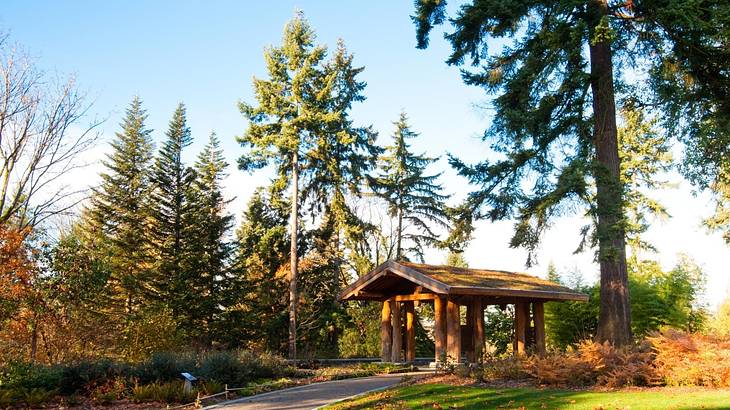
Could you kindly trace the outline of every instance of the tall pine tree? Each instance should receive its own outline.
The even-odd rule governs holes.
[[[395,257],[397,261],[410,254],[423,259],[424,246],[438,244],[439,240],[438,228],[448,228],[446,201],[449,197],[442,193],[442,187],[438,182],[439,174],[428,175],[425,169],[437,159],[412,152],[408,140],[420,135],[411,130],[405,113],[401,113],[399,120],[394,123],[396,130],[393,136],[393,144],[385,147],[385,153],[380,159],[381,174],[370,178],[370,184],[375,193],[387,202],[391,217],[396,219],[396,236]]]
[[[187,306],[191,329],[198,329],[192,333],[201,343],[210,343],[209,331],[215,327],[230,279],[229,269],[232,247],[227,238],[234,221],[233,215],[226,213],[226,206],[229,201],[224,198],[222,183],[225,177],[227,165],[217,136],[212,132],[208,142],[198,156],[195,166],[196,179],[188,200],[191,204],[193,224],[189,228],[189,237],[193,239],[188,245],[189,253],[192,258],[186,296],[190,302]]]
[[[155,279],[157,287],[166,304],[170,307],[174,316],[179,317],[189,309],[188,300],[182,295],[189,290],[187,274],[190,269],[189,243],[200,239],[190,236],[190,227],[193,222],[190,198],[195,175],[192,169],[186,166],[182,158],[183,150],[193,142],[189,127],[187,126],[185,106],[180,102],[170,122],[165,141],[155,161],[152,178],[154,184],[153,203],[153,232],[157,254]]]
[[[121,125],[122,129],[111,144],[112,151],[102,163],[106,169],[101,175],[101,185],[94,190],[91,209],[94,225],[107,240],[108,266],[111,273],[108,283],[111,298],[108,307],[109,315],[123,317],[131,321],[133,316],[152,302],[156,296],[152,282],[152,246],[150,235],[150,198],[152,187],[150,180],[150,171],[153,154],[153,145],[150,135],[151,130],[146,128],[144,122],[147,116],[141,105],[140,99],[135,97],[126,112],[126,116]]]
[[[325,72],[323,63],[326,53],[326,47],[315,45],[315,33],[301,13],[285,26],[281,47],[271,47],[265,51],[268,79],[254,79],[254,88],[258,107],[240,102],[240,110],[249,121],[249,126],[244,135],[239,138],[239,142],[251,150],[239,159],[239,168],[245,171],[252,171],[270,164],[275,166],[277,176],[274,182],[274,189],[280,192],[291,188],[290,236],[289,313],[289,358],[296,359],[298,289],[297,288],[300,202],[300,178],[307,176],[309,172],[305,165],[308,161],[315,133],[319,127],[336,119],[337,115],[328,111],[326,100],[329,96],[333,81]]]

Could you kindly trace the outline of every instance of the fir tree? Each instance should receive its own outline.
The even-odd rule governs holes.
[[[728,78],[717,62],[706,59],[728,53],[717,46],[723,36],[717,28],[707,24],[707,17],[725,31],[728,7],[711,1],[689,2],[623,2],[604,0],[577,2],[486,0],[467,2],[450,22],[455,32],[445,35],[454,50],[446,63],[460,66],[470,64],[461,72],[465,83],[482,87],[494,98],[495,115],[491,127],[484,135],[500,158],[470,166],[453,157],[451,163],[478,188],[469,196],[469,206],[475,217],[487,217],[495,220],[516,217],[518,221],[511,245],[525,247],[532,252],[538,246],[541,235],[553,219],[577,202],[587,203],[595,220],[601,278],[600,316],[597,339],[622,345],[631,342],[631,316],[625,246],[625,198],[621,177],[616,115],[617,92],[621,101],[638,101],[638,105],[657,108],[659,114],[670,113],[665,129],[678,131],[680,135],[701,142],[694,134],[709,130],[697,121],[683,121],[686,109],[693,113],[712,113],[712,103],[684,98],[688,93],[673,95],[672,78],[683,77],[699,85],[689,93],[702,89],[720,96],[727,87],[716,80]],[[446,21],[446,1],[420,0],[415,3],[418,47],[427,47],[430,29]],[[634,66],[636,77],[649,79],[645,87],[625,82],[624,70]],[[505,42],[500,51],[494,52],[490,46],[495,38]]]
[[[107,239],[108,266],[111,273],[108,284],[111,288],[110,315],[121,315],[129,319],[156,296],[151,281],[152,266],[150,228],[150,196],[152,188],[149,171],[153,155],[153,144],[150,137],[150,130],[145,127],[146,112],[142,109],[140,99],[135,97],[126,112],[126,116],[121,125],[123,131],[116,133],[116,139],[111,143],[112,151],[103,162],[106,171],[101,174],[102,183],[95,191],[92,200],[92,211],[94,224]]]
[[[236,232],[237,242],[234,270],[236,280],[231,283],[231,291],[226,294],[231,298],[225,303],[228,307],[224,314],[224,321],[233,325],[228,327],[236,330],[228,344],[234,345],[242,341],[252,346],[274,351],[286,350],[287,342],[286,324],[287,320],[287,302],[286,293],[280,290],[286,289],[286,277],[284,269],[288,261],[290,245],[287,230],[287,203],[275,200],[274,196],[259,188],[249,201],[240,225]]]
[[[188,235],[192,221],[190,198],[195,175],[191,168],[186,167],[182,159],[183,150],[192,143],[191,133],[186,121],[186,107],[181,103],[177,108],[169,124],[165,142],[160,150],[154,166],[152,180],[154,184],[153,205],[153,228],[157,258],[156,281],[162,297],[171,308],[173,314],[177,317],[188,311],[187,300],[181,296],[189,289],[185,270],[190,270],[189,242],[200,240]]]
[[[326,100],[329,96],[333,81],[326,74],[322,66],[326,51],[325,47],[315,45],[315,33],[301,13],[286,25],[281,46],[267,49],[265,55],[269,79],[254,79],[254,88],[258,106],[240,103],[240,110],[249,121],[249,127],[238,142],[251,150],[239,159],[239,168],[245,171],[251,171],[272,163],[276,168],[276,179],[272,182],[277,193],[291,188],[290,236],[289,315],[289,358],[296,359],[298,291],[297,287],[300,201],[300,178],[306,177],[309,172],[305,165],[309,160],[314,133],[325,124],[337,119],[337,115],[328,111]]]
[[[193,224],[189,227],[188,236],[193,239],[188,245],[189,253],[192,259],[187,284],[188,309],[192,328],[200,329],[193,335],[199,338],[205,338],[208,330],[214,326],[230,278],[229,266],[232,249],[226,238],[233,225],[234,217],[226,212],[228,201],[223,197],[222,182],[225,177],[227,165],[217,136],[212,132],[208,142],[199,155],[195,164],[196,178],[188,200],[191,206]],[[211,340],[200,340],[207,343]]]
[[[434,226],[448,229],[445,201],[449,196],[442,194],[442,187],[437,181],[441,174],[427,175],[426,167],[437,159],[413,153],[408,140],[420,135],[411,130],[405,113],[401,113],[399,120],[394,123],[396,130],[393,137],[393,144],[385,148],[385,153],[380,159],[381,174],[369,179],[370,184],[375,193],[387,202],[390,215],[397,220],[395,255],[396,261],[404,258],[408,252],[423,259],[424,246],[438,244],[439,238]]]

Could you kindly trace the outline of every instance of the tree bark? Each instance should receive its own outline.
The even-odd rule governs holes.
[[[588,5],[590,33],[591,87],[593,98],[594,131],[593,140],[596,157],[594,171],[597,193],[596,209],[598,218],[597,233],[599,246],[600,280],[600,305],[598,331],[596,337],[599,342],[608,341],[619,346],[629,344],[632,339],[630,323],[631,319],[625,249],[625,235],[623,225],[623,195],[620,177],[620,165],[618,146],[611,46],[609,36],[600,27],[608,16],[608,5],[606,0],[590,0]]]
[[[435,348],[435,360],[437,363],[446,361],[447,332],[446,327],[447,320],[446,315],[446,300],[438,295],[434,300],[435,326],[434,330]]]
[[[415,334],[415,306],[413,301],[407,301],[409,302],[404,302],[404,306],[406,315],[406,348],[405,361],[411,363],[415,362],[416,357]]]
[[[393,330],[391,320],[391,302],[386,300],[383,303],[381,314],[381,362],[390,362],[392,354],[391,350],[393,339]]]
[[[447,334],[447,360],[459,363],[461,362],[461,336],[460,313],[459,303],[448,297],[447,302],[446,322]]]
[[[545,331],[544,310],[544,306],[543,302],[532,302],[533,310],[533,319],[535,327],[535,341],[537,353],[541,356],[545,356],[546,352]]]
[[[403,344],[402,339],[403,334],[402,323],[402,316],[400,306],[400,302],[391,299],[391,303],[393,340],[391,348],[391,361],[395,363],[400,363]]]
[[[529,306],[527,302],[519,302],[515,303],[515,336],[514,353],[517,355],[522,355],[526,353],[526,332],[528,317],[528,312]]]
[[[291,210],[290,221],[291,219],[290,246],[290,269],[291,267],[289,282],[289,328],[288,351],[290,360],[296,360],[297,352],[296,344],[297,334],[297,307],[298,303],[297,286],[298,254],[297,256],[298,228],[298,153],[294,152],[292,159],[292,187]]]

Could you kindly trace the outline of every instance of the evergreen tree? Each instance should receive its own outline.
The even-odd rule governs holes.
[[[233,246],[225,240],[234,222],[233,216],[225,212],[228,201],[223,197],[222,184],[228,164],[225,159],[217,136],[212,132],[208,142],[198,156],[195,166],[195,173],[197,177],[187,200],[191,203],[192,223],[189,227],[187,236],[193,240],[187,245],[191,259],[185,295],[189,302],[186,307],[190,320],[190,329],[199,329],[192,334],[197,338],[204,339],[214,325],[223,303],[230,278],[229,265]],[[208,343],[209,339],[199,341]]]
[[[225,321],[234,330],[228,343],[234,345],[243,341],[249,346],[276,351],[285,350],[287,345],[286,325],[287,321],[286,272],[290,246],[287,231],[288,203],[275,200],[274,196],[259,188],[249,201],[237,233],[236,261],[233,268],[236,280],[231,283],[231,291],[226,293],[230,299],[226,302]]]
[[[493,148],[502,158],[470,166],[453,157],[451,163],[478,188],[468,199],[476,217],[488,217],[494,220],[517,217],[518,221],[511,245],[535,249],[542,233],[554,216],[576,201],[587,202],[597,223],[596,232],[601,278],[600,318],[597,338],[621,345],[631,342],[631,318],[625,248],[624,197],[621,181],[615,105],[617,92],[622,101],[637,101],[638,105],[655,107],[662,112],[679,114],[664,127],[690,138],[701,128],[696,121],[682,122],[684,111],[674,110],[677,106],[697,108],[706,113],[707,106],[682,98],[680,104],[674,104],[667,77],[688,75],[689,82],[696,80],[700,87],[713,92],[727,89],[712,78],[728,78],[716,62],[706,61],[707,56],[721,56],[718,30],[707,25],[702,18],[712,16],[715,22],[727,21],[727,7],[708,1],[693,2],[663,1],[622,2],[591,0],[587,2],[519,1],[508,2],[489,0],[465,3],[450,22],[455,31],[445,36],[454,49],[447,63],[460,66],[467,62],[474,68],[461,71],[465,83],[482,87],[494,97],[495,117],[485,138],[494,142]],[[420,0],[415,3],[418,47],[427,47],[430,29],[446,20],[446,1]],[[647,89],[624,81],[626,67],[635,67],[635,77],[649,79]],[[504,40],[504,46],[496,54],[488,46],[494,38]],[[596,189],[595,196],[590,193],[592,183]]]
[[[291,187],[290,237],[289,312],[289,358],[296,359],[298,287],[297,287],[300,201],[300,177],[306,177],[310,170],[304,167],[309,160],[315,132],[339,117],[327,109],[327,103],[333,83],[331,74],[327,75],[323,66],[326,50],[323,46],[315,45],[315,33],[300,12],[295,18],[285,25],[282,46],[269,48],[265,51],[268,79],[254,79],[254,88],[258,106],[240,103],[240,110],[249,121],[249,126],[239,142],[251,150],[239,159],[239,168],[245,171],[251,171],[272,163],[276,168],[277,176],[273,183],[275,191],[281,192]]]
[[[111,144],[112,151],[102,163],[107,170],[101,173],[102,184],[94,190],[91,209],[94,225],[107,240],[108,267],[111,273],[108,284],[111,299],[107,307],[109,316],[121,316],[131,321],[132,316],[148,305],[156,295],[151,281],[152,267],[152,247],[150,235],[150,196],[152,188],[149,171],[153,155],[153,144],[150,137],[150,130],[145,127],[144,122],[147,116],[141,105],[140,99],[135,97],[126,112],[126,116],[121,125],[123,131],[116,133],[116,138]]]
[[[189,236],[192,214],[190,199],[192,186],[195,176],[193,170],[185,165],[182,159],[183,150],[193,142],[187,122],[185,106],[180,102],[171,120],[164,144],[160,150],[153,169],[152,180],[154,184],[153,203],[153,231],[157,257],[156,284],[166,304],[170,306],[174,316],[179,317],[189,309],[188,300],[182,296],[188,289],[186,270],[190,269],[190,256],[187,252],[191,241],[198,241],[199,238]]]
[[[370,179],[370,184],[375,193],[387,202],[390,214],[397,222],[395,255],[396,261],[404,258],[409,252],[423,260],[424,246],[438,243],[439,237],[433,226],[448,228],[445,201],[449,196],[442,194],[442,186],[436,182],[441,174],[425,174],[427,166],[436,161],[436,159],[413,153],[407,140],[415,138],[419,135],[411,130],[405,113],[401,113],[399,120],[394,123],[396,127],[393,144],[385,148],[385,153],[380,159],[381,174]]]

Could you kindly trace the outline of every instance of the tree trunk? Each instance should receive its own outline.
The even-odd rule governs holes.
[[[297,271],[298,257],[297,253],[298,231],[298,154],[295,152],[292,159],[292,184],[291,213],[290,217],[291,223],[290,242],[291,240],[290,251],[290,266],[291,268],[289,282],[289,331],[288,350],[290,360],[296,360],[297,318],[297,306],[298,302],[297,289]]]
[[[608,341],[616,345],[626,345],[632,341],[630,324],[631,320],[625,249],[625,235],[623,225],[623,195],[619,172],[620,166],[618,147],[613,76],[611,41],[604,29],[596,30],[605,20],[608,13],[607,0],[589,0],[591,86],[593,98],[594,131],[593,140],[596,153],[596,162],[593,167],[597,191],[597,202],[596,207],[598,220],[597,231],[599,246],[600,280],[600,308],[597,341]]]
[[[402,232],[402,227],[403,213],[402,209],[398,209],[398,216],[397,239],[396,260],[401,260],[401,254]]]

